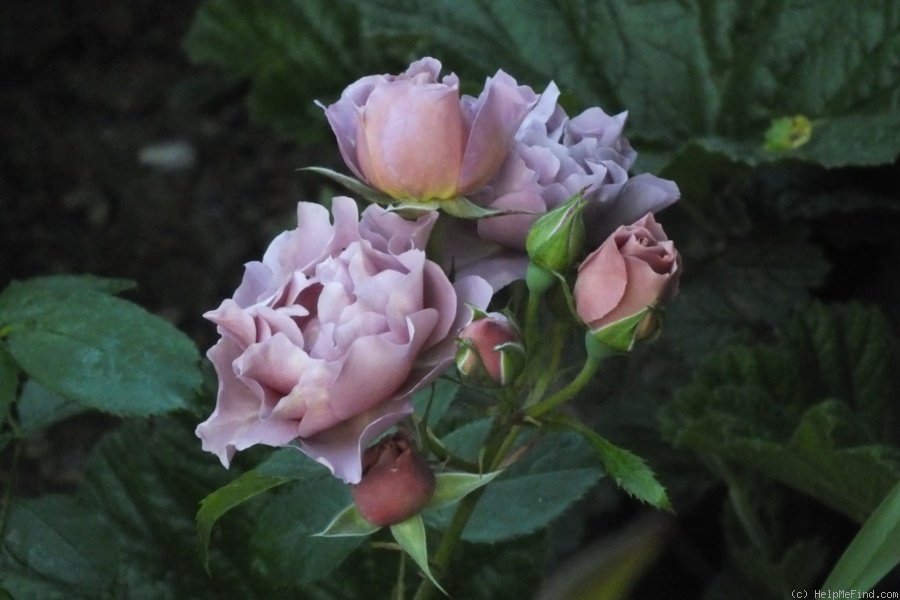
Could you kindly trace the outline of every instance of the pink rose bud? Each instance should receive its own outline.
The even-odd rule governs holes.
[[[351,486],[353,499],[361,515],[372,524],[383,527],[399,523],[419,513],[425,506],[434,494],[436,483],[434,474],[424,457],[413,444],[407,433],[400,431],[366,450],[363,456],[363,472],[361,482]]]
[[[577,193],[564,204],[542,215],[530,229],[526,239],[526,248],[532,263],[542,268],[559,272],[563,271],[571,265],[582,250],[585,237],[585,231],[582,212],[586,203],[581,193]]]
[[[506,316],[499,313],[481,313],[476,319],[462,330],[457,339],[458,349],[455,361],[460,372],[471,384],[487,387],[504,386],[513,381],[521,372],[524,362],[524,348],[521,342],[521,336],[517,328]]]
[[[411,64],[405,73],[398,75],[377,75],[365,77],[346,88],[339,101],[324,109],[335,134],[344,160],[357,177],[395,198],[417,200],[437,200],[450,199],[476,191],[495,175],[509,152],[516,132],[530,107],[530,96],[509,76],[501,71],[487,80],[484,90],[478,98],[460,96],[458,78],[452,74],[438,79],[441,63],[433,58],[425,58]]]
[[[620,227],[595,251],[588,256],[580,266],[574,289],[574,300],[578,316],[589,328],[596,340],[620,350],[630,350],[634,343],[652,335],[658,327],[658,318],[654,310],[677,294],[680,272],[680,257],[672,242],[666,236],[662,228],[654,219],[652,213],[647,215],[632,225]]]

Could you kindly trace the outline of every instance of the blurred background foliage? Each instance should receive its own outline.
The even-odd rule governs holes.
[[[677,181],[683,198],[659,218],[682,252],[685,269],[680,296],[669,308],[662,338],[627,357],[612,358],[571,410],[603,435],[646,459],[669,491],[675,515],[658,514],[623,495],[604,478],[547,530],[488,545],[467,544],[448,589],[455,598],[618,598],[669,597],[778,599],[820,585],[857,531],[900,479],[900,387],[896,339],[900,311],[900,7],[896,1],[706,0],[207,0],[199,5],[182,44],[191,62],[217,67],[180,83],[177,93],[198,111],[238,96],[257,123],[272,127],[310,162],[342,170],[317,99],[328,105],[353,80],[370,73],[398,72],[423,55],[436,56],[474,93],[499,67],[538,91],[555,80],[571,115],[596,104],[610,114],[628,110],[627,136],[639,153],[637,168]],[[191,431],[198,417],[186,410],[149,422],[136,421],[106,436],[92,452],[79,491],[14,502],[7,516],[0,585],[18,598],[179,598],[232,597],[351,598],[362,588],[372,597],[389,597],[397,566],[371,545],[341,548],[334,557],[305,551],[302,541],[324,518],[313,510],[285,529],[286,511],[315,502],[340,505],[342,492],[277,469],[286,484],[236,509],[213,530],[209,579],[195,555],[194,513],[201,498],[235,477],[202,455]],[[238,460],[236,472],[256,466],[267,454],[252,452]],[[209,407],[210,384],[182,405]],[[896,568],[876,589],[900,589]],[[292,217],[292,197],[284,202],[285,227]],[[318,181],[303,192],[329,194]],[[449,413],[446,431],[459,425]]]

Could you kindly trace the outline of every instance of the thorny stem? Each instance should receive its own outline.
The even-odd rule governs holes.
[[[526,312],[525,329],[525,346],[527,351],[530,352],[536,347],[536,342],[538,327],[538,317],[540,304],[543,294],[530,291],[528,295],[528,300]]]
[[[405,586],[406,564],[406,552],[400,551],[399,553],[400,557],[400,561],[395,591],[393,595],[394,600],[403,600],[406,593]]]
[[[430,427],[425,427],[423,439],[429,451],[433,454],[443,463],[451,467],[470,473],[478,473],[479,469],[477,464],[456,457],[447,450]]]
[[[575,396],[590,380],[597,369],[601,361],[596,357],[588,356],[580,372],[571,382],[551,396],[527,409],[526,414],[530,417],[535,418],[544,414],[552,410]]]
[[[536,404],[544,395],[550,384],[558,372],[558,368],[561,359],[565,324],[556,323],[553,329],[549,363],[549,368],[542,370],[535,383],[524,405],[526,407]]]
[[[446,572],[453,555],[457,543],[461,538],[463,531],[484,491],[483,487],[465,496],[460,502],[442,539],[432,562],[434,575],[439,578]],[[488,466],[489,471],[495,470],[501,463],[514,444],[522,428],[521,425],[505,422],[493,428],[485,445],[484,464]],[[415,595],[413,600],[431,600],[435,588],[430,579],[425,578],[421,583]]]

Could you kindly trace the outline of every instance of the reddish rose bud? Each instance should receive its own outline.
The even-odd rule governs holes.
[[[499,313],[482,314],[463,329],[457,338],[458,346],[456,364],[461,374],[471,383],[484,386],[503,386],[508,384],[518,376],[524,365],[524,348],[521,342],[521,336],[516,326],[505,316]]]
[[[420,512],[432,497],[436,483],[434,474],[424,457],[417,449],[406,432],[400,431],[391,436],[384,438],[377,444],[367,449],[363,456],[363,472],[361,482],[351,486],[353,499],[361,515],[372,524],[383,527],[402,522]]]
[[[658,318],[653,310],[677,294],[680,271],[680,257],[672,242],[668,240],[661,226],[648,214],[633,225],[620,227],[595,251],[586,258],[580,266],[573,293],[577,314],[598,341],[621,350],[629,350],[635,342],[652,335],[658,327]]]

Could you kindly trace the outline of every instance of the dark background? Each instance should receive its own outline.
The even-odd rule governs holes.
[[[248,122],[243,84],[226,82],[220,72],[190,65],[180,45],[199,2],[137,0],[43,1],[6,4],[0,23],[0,287],[17,278],[56,273],[85,273],[134,279],[139,287],[127,297],[170,320],[205,347],[214,339],[214,328],[199,317],[231,293],[241,277],[241,263],[257,257],[274,234],[291,226],[296,201],[310,198],[314,178],[295,172],[311,160],[268,128]],[[194,163],[172,170],[143,163],[140,152],[171,142],[194,151]]]
[[[124,296],[168,320],[191,336],[203,351],[215,341],[215,327],[200,316],[230,296],[241,279],[243,262],[259,258],[272,236],[294,225],[295,204],[314,195],[315,178],[295,172],[312,159],[267,127],[248,121],[244,83],[227,81],[217,69],[191,66],[180,45],[199,2],[90,0],[77,1],[6,2],[0,14],[0,290],[14,279],[61,273],[85,273],[136,280],[137,288]],[[114,418],[91,412],[59,424],[27,441],[17,488],[22,495],[74,489],[80,481],[82,458],[102,433],[119,422]],[[148,165],[140,159],[148,147],[175,143],[194,152],[194,161],[175,169]],[[8,474],[0,466],[0,485],[6,486]]]

